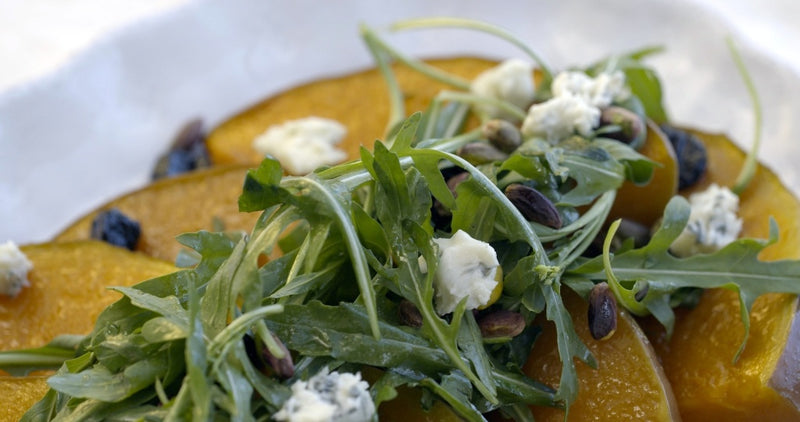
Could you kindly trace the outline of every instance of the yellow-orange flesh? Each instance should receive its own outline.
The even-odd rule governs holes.
[[[89,334],[98,315],[106,307],[121,297],[119,293],[108,290],[108,286],[129,286],[144,280],[173,272],[177,269],[167,262],[96,241],[78,241],[27,245],[21,248],[35,267],[28,275],[31,286],[26,288],[15,298],[0,296],[0,350],[41,347],[58,335],[65,334]],[[16,420],[46,392],[45,374],[17,378],[0,373],[0,421]]]
[[[678,417],[670,387],[648,341],[637,324],[627,312],[619,311],[617,330],[608,340],[596,340],[591,337],[586,320],[589,305],[581,298],[566,287],[561,292],[566,306],[573,318],[576,331],[583,342],[588,346],[598,363],[596,370],[581,362],[575,362],[579,381],[579,396],[569,409],[569,421],[669,421]],[[523,370],[530,376],[554,387],[558,387],[561,371],[561,363],[556,344],[555,325],[540,318],[536,320],[543,325],[543,329]],[[564,421],[564,411],[554,408],[532,407],[537,422],[542,421]]]
[[[735,292],[720,289],[705,292],[698,306],[693,310],[680,312],[672,338],[667,341],[662,330],[651,320],[645,321],[644,326],[662,361],[685,421],[707,421],[800,420],[798,409],[786,396],[793,396],[797,404],[800,368],[794,351],[794,362],[779,363],[784,351],[798,348],[800,336],[796,331],[789,337],[791,325],[796,318],[797,297],[789,294],[769,294],[757,299],[752,309],[750,335],[745,349],[737,362],[732,362],[744,336],[744,327],[740,319],[738,298]],[[743,237],[768,238],[768,220],[772,216],[780,227],[780,240],[763,251],[760,258],[766,260],[800,257],[800,203],[781,183],[774,173],[760,165],[753,181],[741,196],[740,216],[743,220]],[[709,153],[709,170],[695,190],[701,189],[713,182],[731,187],[743,163],[744,153],[723,136],[696,132],[706,145]],[[784,380],[796,391],[780,393],[775,388],[777,380]]]
[[[220,166],[168,179],[163,179],[143,188],[112,200],[76,221],[55,237],[55,241],[86,239],[90,237],[92,221],[99,211],[116,208],[140,223],[141,235],[135,249],[151,256],[173,262],[183,246],[174,239],[180,234],[202,230],[214,231],[215,219],[221,224],[224,230],[243,230],[249,233],[260,213],[243,213],[238,211],[238,199],[240,195],[248,166]]]
[[[351,159],[358,157],[361,145],[371,149],[375,139],[383,139],[390,111],[387,87],[380,72],[374,69],[334,78],[316,81],[294,88],[265,100],[236,115],[213,130],[208,137],[208,146],[213,163],[259,163],[262,157],[252,148],[253,139],[271,126],[290,120],[313,116],[323,117],[337,120],[347,128],[347,134],[341,146]],[[448,86],[430,79],[404,66],[397,65],[393,67],[405,98],[406,112],[425,111],[433,97]],[[429,63],[451,73],[470,79],[496,64],[492,61],[474,58],[455,58],[429,61]]]

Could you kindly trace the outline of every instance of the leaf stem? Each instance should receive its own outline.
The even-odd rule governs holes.
[[[727,37],[727,44],[737,69],[745,85],[753,107],[754,126],[753,141],[742,168],[731,190],[738,195],[744,191],[754,176],[757,168],[757,158],[761,142],[762,124],[762,109],[760,100],[754,83],[749,72],[746,67],[742,58],[731,37]]]
[[[363,25],[361,27],[362,36],[379,69],[382,74],[387,85],[390,102],[390,113],[389,120],[384,131],[384,137],[388,134],[393,126],[404,119],[405,115],[405,104],[402,92],[395,76],[377,38],[367,26]]]
[[[355,228],[350,220],[350,215],[331,190],[312,177],[290,177],[283,180],[282,184],[287,187],[292,187],[301,190],[312,190],[317,192],[323,197],[326,204],[331,207],[338,226],[345,239],[360,292],[369,316],[371,329],[374,337],[380,340],[380,334],[378,323],[377,305],[375,295],[375,291],[371,281],[368,263]]]
[[[370,28],[366,26],[362,26],[362,36],[375,46],[380,48],[392,57],[401,62],[410,68],[437,81],[441,82],[457,89],[466,90],[470,90],[470,81],[464,79],[455,75],[445,72],[440,69],[405,54],[393,48],[385,42]]]
[[[603,263],[608,284],[614,294],[621,303],[631,312],[637,315],[641,316],[649,314],[647,307],[635,299],[633,293],[621,285],[614,274],[611,263],[611,259],[610,246],[614,236],[622,220],[618,219],[613,222],[610,226],[603,245]]]
[[[545,62],[531,49],[523,42],[507,31],[497,26],[479,21],[464,18],[446,17],[434,17],[432,18],[421,18],[398,21],[391,26],[392,30],[403,30],[427,28],[442,27],[450,27],[471,29],[491,34],[507,41],[519,48],[527,54],[535,61],[542,71],[546,83],[552,80],[552,72]]]
[[[514,119],[522,121],[527,117],[527,113],[520,108],[508,102],[492,98],[479,96],[469,93],[443,90],[436,97],[441,100],[457,101],[469,104],[476,105],[485,104],[494,106],[512,115]]]

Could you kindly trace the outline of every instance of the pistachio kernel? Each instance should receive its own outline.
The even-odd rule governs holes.
[[[483,125],[482,130],[483,135],[488,139],[490,143],[501,151],[507,153],[513,153],[522,143],[522,136],[519,128],[511,122],[500,119],[493,119],[488,121]]]
[[[588,320],[589,330],[592,336],[596,340],[604,340],[610,338],[615,332],[617,325],[617,306],[616,299],[605,281],[595,285],[590,292],[588,300],[589,304],[588,311]]]
[[[422,326],[423,319],[421,314],[418,308],[410,301],[405,299],[400,302],[399,307],[399,315],[401,324],[415,328],[418,328]]]
[[[510,184],[505,189],[505,195],[510,201],[520,212],[526,220],[536,222],[555,229],[561,228],[563,224],[561,217],[555,206],[551,200],[534,188],[520,184]]]
[[[623,239],[632,239],[635,248],[639,248],[645,246],[650,241],[651,235],[651,228],[635,221],[630,219],[623,218],[620,222],[616,235]]]
[[[284,358],[278,358],[270,352],[268,348],[261,343],[256,341],[254,337],[250,335],[245,335],[243,339],[246,352],[251,363],[260,371],[266,373],[268,372],[267,364],[271,368],[273,373],[278,376],[284,378],[289,378],[293,376],[295,370],[292,358],[290,353],[284,344],[273,333],[272,336],[283,352]]]
[[[642,302],[646,297],[649,292],[650,283],[645,280],[640,280],[635,283],[634,288],[635,292],[634,299],[638,302]]]
[[[291,354],[283,342],[273,333],[271,333],[272,337],[283,352],[284,358],[279,358],[272,354],[268,348],[264,347],[262,351],[262,355],[279,377],[285,378],[289,378],[294,375],[295,369]]]
[[[602,110],[600,121],[600,126],[612,125],[618,127],[619,130],[605,134],[607,137],[618,140],[629,145],[634,148],[640,147],[644,142],[646,134],[646,124],[642,118],[630,110],[621,107],[611,106]]]
[[[505,338],[512,338],[522,333],[526,327],[526,323],[523,316],[517,312],[501,309],[496,311],[484,314],[477,322],[484,339]]]
[[[461,147],[457,152],[457,154],[472,164],[475,165],[487,164],[493,162],[506,160],[509,155],[490,144],[483,142],[471,142]]]

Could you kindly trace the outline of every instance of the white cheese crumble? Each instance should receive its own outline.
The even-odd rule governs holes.
[[[327,367],[306,381],[298,380],[292,386],[292,396],[285,402],[283,406],[272,418],[278,421],[299,422],[363,422],[370,421],[375,413],[375,407],[368,390],[369,386],[367,382],[362,380],[360,374],[329,372]]]
[[[509,59],[498,65],[479,74],[472,82],[470,88],[471,92],[479,96],[508,102],[523,109],[528,108],[535,98],[535,89],[532,74],[533,68],[531,64],[518,59]],[[486,104],[482,104],[477,107],[489,117],[494,118],[512,119],[514,117],[495,106]]]
[[[626,86],[624,73],[618,70],[612,73],[602,73],[593,78],[582,72],[574,71],[568,71],[559,73],[554,79],[551,86],[551,90],[554,97],[573,96],[581,98],[589,104],[595,107],[602,108],[609,106],[614,102],[624,101],[630,94]]]
[[[0,294],[12,297],[16,296],[25,287],[31,286],[26,276],[33,267],[33,265],[13,241],[8,241],[0,246]]]
[[[334,120],[314,116],[300,119],[288,121],[282,124],[272,126],[254,139],[253,146],[260,154],[274,156],[288,173],[295,175],[306,175],[321,166],[337,164],[347,157],[346,153],[335,146],[342,141],[346,133],[346,127]]]
[[[742,220],[737,217],[739,198],[727,188],[712,184],[704,191],[692,194],[689,199],[691,210],[689,221],[683,231],[669,248],[676,256],[685,257],[701,253],[712,253],[722,248],[737,239],[742,228]]]
[[[558,74],[551,83],[552,99],[531,106],[523,123],[521,131],[526,136],[533,136],[546,138],[549,142],[556,142],[577,132],[584,137],[590,136],[593,129],[598,126],[600,121],[601,109],[610,105],[615,101],[622,101],[630,95],[626,85],[624,72],[616,71],[612,73],[602,73],[593,78],[581,72],[567,71]]]
[[[523,123],[521,130],[524,135],[542,137],[551,142],[560,140],[577,132],[584,136],[590,136],[593,128],[599,124],[601,112],[598,108],[591,105],[579,97],[569,96],[560,96],[531,106]]]
[[[466,308],[470,310],[486,305],[490,300],[492,292],[498,283],[495,279],[499,265],[495,250],[487,243],[475,239],[465,232],[459,230],[450,238],[433,239],[439,248],[439,260],[434,277],[435,303],[436,311],[441,315],[453,312],[458,304],[463,298],[467,297]]]

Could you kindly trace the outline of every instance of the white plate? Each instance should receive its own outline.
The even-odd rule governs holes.
[[[163,151],[178,128],[189,119],[201,116],[210,128],[255,101],[301,82],[369,66],[371,61],[357,34],[360,22],[379,28],[397,19],[422,16],[451,15],[481,19],[504,26],[534,48],[553,68],[586,64],[604,56],[650,45],[664,45],[668,51],[649,61],[661,72],[670,116],[677,122],[728,133],[746,145],[752,137],[751,106],[743,85],[732,64],[724,39],[732,30],[726,21],[689,1],[655,1],[617,0],[595,4],[576,0],[491,2],[472,0],[379,2],[350,0],[327,4],[311,1],[196,1],[104,39],[53,75],[0,95],[0,242],[10,238],[19,243],[45,241],[77,217],[117,195],[146,184],[156,156]],[[800,130],[800,78],[787,67],[741,43],[740,47],[756,82],[764,105],[765,120],[763,159],[795,187],[798,179],[795,162],[800,158],[800,143],[793,139]],[[392,34],[388,39],[401,49],[420,56],[480,54],[498,58],[522,55],[519,51],[490,36],[455,30],[440,30]]]

